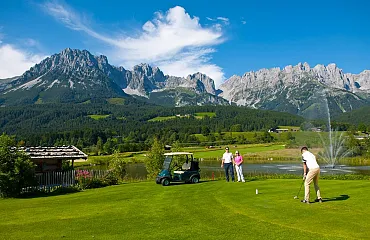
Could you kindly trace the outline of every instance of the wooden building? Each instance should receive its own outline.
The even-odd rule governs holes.
[[[30,156],[32,162],[36,163],[36,172],[39,173],[45,172],[58,171],[62,170],[62,165],[63,161],[71,161],[73,167],[73,165],[75,160],[80,159],[84,159],[86,160],[88,156],[80,150],[74,146],[49,147],[43,147],[23,147],[19,149],[23,151]]]

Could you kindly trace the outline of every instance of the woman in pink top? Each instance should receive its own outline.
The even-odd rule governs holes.
[[[245,182],[245,180],[243,174],[242,168],[243,158],[240,154],[239,151],[236,151],[235,154],[234,163],[235,161],[235,167],[238,179],[238,182],[243,181],[241,182]]]

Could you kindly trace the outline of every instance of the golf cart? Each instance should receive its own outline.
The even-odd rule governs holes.
[[[200,178],[199,167],[199,162],[193,158],[193,153],[185,152],[174,152],[170,153],[164,153],[165,159],[163,165],[162,170],[156,178],[156,183],[164,186],[168,186],[172,182],[198,183]],[[186,162],[180,166],[179,166],[175,159],[181,159]]]

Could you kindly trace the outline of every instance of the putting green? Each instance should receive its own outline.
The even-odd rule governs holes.
[[[0,200],[0,239],[32,239],[36,238],[47,239],[204,239],[362,239],[370,237],[370,223],[369,218],[370,206],[368,202],[370,182],[362,180],[353,181],[347,180],[321,180],[320,184],[323,197],[328,199],[324,203],[304,204],[293,198],[298,192],[301,180],[259,180],[243,183],[228,183],[224,181],[213,181],[196,184],[179,184],[166,187],[150,182],[131,183],[99,189],[94,189],[79,193],[58,196],[27,199],[10,199]],[[260,194],[255,194],[256,187]],[[302,198],[303,192],[298,197]]]

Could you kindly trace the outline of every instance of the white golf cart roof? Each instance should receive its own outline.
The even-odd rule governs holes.
[[[193,153],[187,152],[173,152],[169,153],[166,153],[163,155],[168,156],[183,155],[193,155]]]

